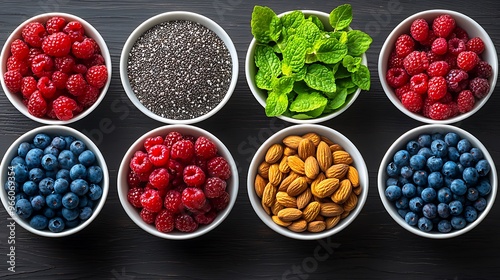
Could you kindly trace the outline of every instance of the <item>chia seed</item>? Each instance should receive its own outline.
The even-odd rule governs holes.
[[[131,49],[129,55],[127,68],[130,85],[138,99],[146,108],[157,115],[165,118],[178,120],[191,119],[207,114],[221,102],[227,92],[231,81],[232,71],[232,62],[230,54],[224,43],[213,31],[198,23],[185,20],[178,20],[164,22],[154,26],[139,37]]]

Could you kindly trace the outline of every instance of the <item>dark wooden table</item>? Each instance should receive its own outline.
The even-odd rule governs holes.
[[[365,158],[370,173],[370,186],[368,199],[359,217],[345,230],[329,239],[314,241],[297,241],[277,234],[260,221],[250,206],[246,189],[247,168],[256,149],[270,134],[292,124],[266,117],[263,109],[250,93],[244,76],[244,60],[251,37],[249,22],[253,6],[257,4],[269,6],[279,13],[296,9],[309,9],[329,12],[341,2],[323,1],[253,1],[231,0],[189,1],[111,1],[107,0],[93,1],[59,0],[33,1],[3,0],[0,4],[0,38],[3,44],[9,34],[25,19],[44,12],[69,12],[84,18],[96,27],[106,40],[112,56],[113,68],[112,82],[106,97],[97,109],[85,119],[69,125],[82,131],[95,140],[106,158],[110,171],[110,191],[104,208],[92,224],[79,233],[69,237],[52,239],[35,236],[18,226],[16,230],[16,273],[8,272],[8,245],[7,212],[0,209],[0,278],[47,279],[83,278],[88,279],[377,279],[498,279],[500,274],[500,240],[497,233],[500,210],[498,203],[478,227],[463,236],[448,240],[430,240],[413,235],[396,224],[384,209],[378,195],[376,180],[379,164],[386,150],[397,137],[408,130],[422,124],[409,118],[394,107],[384,94],[378,79],[377,62],[380,49],[391,29],[408,16],[425,9],[448,8],[467,14],[481,24],[496,43],[500,43],[500,29],[498,22],[500,2],[492,0],[471,2],[460,0],[444,3],[433,1],[351,1],[355,17],[352,27],[368,32],[375,40],[367,54],[372,77],[371,91],[362,93],[353,106],[340,116],[323,124],[341,132],[353,141]],[[189,241],[170,241],[155,237],[138,228],[128,217],[119,203],[116,188],[117,169],[126,150],[140,135],[164,124],[151,120],[135,108],[125,95],[119,76],[119,60],[122,47],[130,33],[143,21],[156,14],[176,10],[184,10],[200,13],[211,18],[221,25],[232,38],[238,52],[240,64],[239,81],[233,96],[225,107],[213,117],[196,125],[214,133],[226,144],[239,164],[240,188],[236,204],[228,218],[215,230],[204,236]],[[499,165],[500,157],[498,121],[500,117],[500,97],[495,93],[486,105],[472,117],[456,125],[470,132],[482,141]],[[0,97],[0,153],[4,153],[13,141],[22,134],[40,125],[20,114],[2,93]]]

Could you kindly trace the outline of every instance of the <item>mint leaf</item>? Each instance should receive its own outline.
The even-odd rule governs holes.
[[[272,89],[275,93],[280,95],[282,94],[286,94],[292,91],[293,90],[294,80],[292,77],[288,77],[284,76],[277,79],[274,79],[272,83]]]
[[[344,89],[342,88],[348,89],[353,88],[357,88],[357,85],[352,81],[351,77],[347,77],[349,78],[345,78],[336,80],[337,89]]]
[[[295,29],[300,26],[305,19],[304,14],[300,11],[297,10],[290,13],[286,14],[281,17],[281,21],[283,28],[287,29],[291,28]]]
[[[332,100],[328,101],[327,107],[332,110],[334,110],[340,108],[345,102],[347,95],[347,90],[345,89],[341,89]]]
[[[342,44],[337,40],[333,38],[328,39],[323,39],[317,48],[316,53],[317,59],[321,62],[328,64],[333,64],[337,63],[343,59],[346,54],[347,54],[348,50],[346,45]]]
[[[330,13],[329,17],[329,21],[332,26],[335,30],[341,30],[349,26],[352,21],[353,16],[352,15],[352,8],[350,4],[344,4],[337,7]]]
[[[291,76],[288,77],[290,77],[295,81],[302,81],[304,78],[307,72],[307,67],[304,65],[299,71],[295,72],[293,72]]]
[[[310,53],[312,54],[306,54],[305,62],[306,64],[310,64],[314,63],[318,61],[318,58],[315,53]]]
[[[313,117],[307,114],[303,113],[299,114],[292,115],[292,118],[301,120],[312,119]]]
[[[319,29],[319,30],[323,31],[325,30],[324,26],[322,22],[318,17],[314,15],[310,15],[307,19],[308,20],[315,24]]]
[[[357,71],[359,69],[362,60],[361,57],[353,57],[349,55],[346,55],[343,59],[342,64],[347,70],[348,71],[352,73]]]
[[[281,73],[281,62],[279,58],[274,51],[272,47],[265,45],[257,45],[255,51],[254,57],[256,66],[263,70],[273,77],[278,77]]]
[[[357,86],[363,90],[369,90],[370,88],[370,73],[368,68],[364,65],[360,65],[360,67],[357,72],[352,73],[352,80]]]
[[[288,99],[287,94],[279,94],[272,91],[270,91],[267,98],[266,102],[266,106],[265,110],[266,116],[271,117],[282,115],[287,109],[288,105]]]
[[[304,81],[297,81],[299,82],[295,82],[293,87],[293,91],[297,93],[297,94],[310,93],[314,91],[309,87],[305,83]]]
[[[339,63],[338,66],[337,70],[334,75],[335,79],[341,79],[351,77],[352,73],[349,72],[344,66]]]
[[[320,64],[312,64],[308,66],[307,72],[304,78],[305,83],[310,87],[317,90],[327,92],[335,92],[336,90],[335,79],[332,71],[327,68],[327,67]]]
[[[360,56],[368,50],[373,40],[372,39],[369,35],[359,30],[351,30],[347,32],[347,40],[348,54],[354,56]]]
[[[268,7],[260,6],[255,6],[252,13],[251,24],[251,32],[257,41],[261,43],[268,43],[272,41],[276,42],[279,39],[282,27],[280,19],[276,15],[273,10]]]
[[[325,105],[311,111],[304,113],[314,118],[316,118],[320,116],[323,112],[326,107],[326,103]]]
[[[308,44],[306,40],[293,34],[289,39],[286,46],[283,50],[282,71],[284,75],[290,76],[293,72],[297,72],[304,66],[305,62],[305,57],[307,49]]]
[[[308,47],[312,48],[316,40],[320,39],[322,34],[321,35],[321,30],[315,24],[310,21],[303,21],[301,25],[296,29],[296,31],[295,35],[299,37],[304,39],[307,43]]]
[[[255,77],[255,82],[257,87],[261,89],[270,90],[274,89],[273,88],[273,77],[269,73],[264,70],[264,68],[260,68],[262,69],[259,69]]]
[[[302,93],[298,94],[294,101],[290,105],[290,111],[295,112],[302,113],[314,110],[326,105],[328,102],[328,100],[318,92],[313,92],[311,93]]]

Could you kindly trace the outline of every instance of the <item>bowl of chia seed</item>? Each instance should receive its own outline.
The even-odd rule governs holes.
[[[192,12],[176,11],[159,14],[150,18],[141,24],[131,33],[122,50],[120,62],[120,77],[127,96],[138,109],[151,118],[161,122],[172,124],[192,124],[206,119],[218,112],[227,102],[235,88],[238,76],[238,59],[236,50],[230,37],[217,23],[206,17]]]

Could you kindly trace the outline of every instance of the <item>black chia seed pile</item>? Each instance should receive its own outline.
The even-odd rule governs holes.
[[[161,23],[151,28],[139,37],[131,49],[128,60],[128,75],[131,87],[140,102],[153,113],[165,118],[179,120],[192,119],[208,113],[219,104],[227,92],[231,81],[232,71],[232,62],[230,54],[224,43],[213,31],[198,23],[185,20],[175,20]]]

